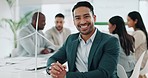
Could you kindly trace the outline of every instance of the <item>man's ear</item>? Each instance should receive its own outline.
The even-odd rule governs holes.
[[[73,20],[74,26],[75,24],[76,26],[75,21],[73,16]]]
[[[75,21],[74,19],[73,21],[75,26],[76,26]]]
[[[32,23],[33,26],[36,26],[36,20],[33,20]]]
[[[34,20],[33,20],[32,23],[34,26],[36,21]]]
[[[94,21],[95,23],[96,21],[96,15],[93,15]]]

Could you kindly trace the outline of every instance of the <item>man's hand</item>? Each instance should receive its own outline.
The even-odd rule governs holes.
[[[52,77],[55,78],[64,78],[66,75],[66,66],[64,66],[58,62],[54,63],[52,63],[51,66],[51,70],[49,71]]]
[[[41,51],[41,54],[47,54],[52,52],[52,50],[50,49],[45,48],[45,49]]]

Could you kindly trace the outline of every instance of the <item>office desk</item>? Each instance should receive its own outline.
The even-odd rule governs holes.
[[[10,58],[0,59],[0,78],[51,78],[51,76],[46,73],[45,68],[47,61],[47,60],[51,55],[52,54],[45,56],[39,56],[37,59],[37,67],[44,67],[44,69],[41,69],[36,71],[34,70],[36,65],[35,59],[36,61],[35,57],[22,57]]]
[[[42,71],[35,71],[37,72],[34,71],[30,72],[32,71],[27,71],[13,72],[9,72],[3,71],[5,72],[1,71],[0,72],[0,77],[3,78],[53,78],[51,76]]]

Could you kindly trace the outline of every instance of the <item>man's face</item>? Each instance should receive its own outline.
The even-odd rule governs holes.
[[[43,30],[46,23],[45,20],[45,16],[44,15],[40,15],[39,17],[38,24],[38,30]],[[36,21],[34,21],[35,24],[34,25],[36,26]]]
[[[56,17],[55,20],[55,26],[58,31],[61,31],[63,29],[64,19],[65,18],[60,17]]]
[[[96,22],[96,16],[92,14],[92,13],[89,8],[85,7],[79,7],[75,9],[73,13],[74,20],[73,18],[74,22],[74,23],[79,32],[83,35],[87,35],[93,32],[95,28],[94,25],[95,20]]]

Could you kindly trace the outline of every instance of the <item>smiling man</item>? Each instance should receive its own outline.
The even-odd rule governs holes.
[[[74,6],[72,10],[73,16],[73,20],[76,27],[79,32],[79,33],[74,34],[70,35],[62,47],[52,56],[48,59],[47,66],[47,73],[48,73],[54,78],[65,78],[63,77],[70,78],[117,78],[116,72],[117,60],[119,53],[119,44],[118,39],[117,39],[114,37],[101,32],[94,26],[94,22],[96,21],[96,15],[94,15],[93,7],[89,2],[85,1],[80,1],[82,2],[79,2]],[[64,70],[67,68],[63,65],[61,65],[67,61],[68,63],[68,71]]]

